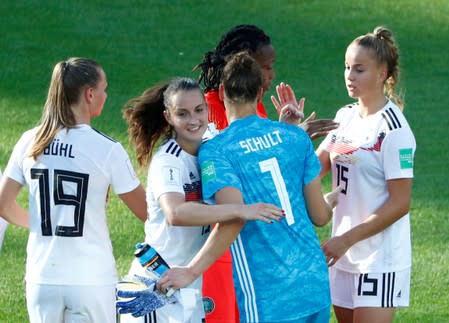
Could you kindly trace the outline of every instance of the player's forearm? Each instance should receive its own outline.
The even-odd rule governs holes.
[[[191,270],[198,277],[217,259],[227,250],[237,237],[244,224],[244,222],[240,220],[236,220],[217,224],[205,243],[202,248],[192,260],[188,266]]]
[[[29,226],[29,221],[28,212],[17,203],[16,199],[22,187],[22,185],[16,181],[8,177],[3,177],[1,181],[0,188],[0,216],[10,223],[21,227],[28,228]]]
[[[29,228],[29,219],[27,211],[21,207],[15,202],[14,202],[9,205],[5,207],[2,206],[0,210],[0,216],[10,223],[24,228]]]
[[[347,244],[351,246],[358,242],[368,238],[383,231],[391,225],[398,220],[408,212],[408,207],[403,203],[396,201],[391,200],[393,199],[388,199],[384,204],[362,223],[347,232],[343,235],[345,240],[347,241]]]
[[[188,202],[177,206],[174,212],[172,222],[173,225],[188,226],[199,226],[218,223],[219,222],[223,222],[239,218],[242,206],[237,204],[215,205],[207,205],[195,202]]]

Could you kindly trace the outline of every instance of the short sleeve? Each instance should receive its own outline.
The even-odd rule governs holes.
[[[14,147],[13,151],[11,155],[5,170],[4,175],[14,180],[22,185],[25,185],[26,181],[24,172],[23,167],[23,163],[29,143],[32,138],[30,131],[24,133]]]
[[[151,184],[151,189],[156,200],[164,193],[173,192],[185,195],[182,175],[184,166],[181,159],[172,155],[157,155],[152,159],[149,170],[147,183],[149,187]]]
[[[121,144],[117,143],[113,149],[109,160],[109,164],[111,168],[111,182],[113,190],[117,194],[122,194],[130,192],[136,188],[140,183],[139,179],[138,179],[128,155],[124,149]]]
[[[382,158],[385,175],[386,180],[401,178],[412,178],[413,176],[414,158],[416,147],[415,139],[410,129],[406,128],[402,128],[391,132],[386,136],[382,145]]]
[[[203,198],[208,204],[217,192],[225,187],[233,187],[242,192],[242,185],[238,176],[229,159],[218,149],[214,145],[214,140],[211,140],[202,145],[199,152],[199,161],[201,169],[202,187]]]

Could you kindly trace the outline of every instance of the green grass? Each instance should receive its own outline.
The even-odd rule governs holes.
[[[103,115],[94,122],[94,126],[127,145],[126,127],[121,118],[120,110],[125,101],[159,80],[178,75],[197,77],[191,68],[200,61],[204,52],[214,46],[222,32],[239,23],[254,23],[263,28],[271,37],[277,51],[276,82],[285,81],[293,85],[299,94],[307,98],[306,108],[309,112],[316,110],[320,117],[332,117],[338,107],[348,102],[343,80],[343,57],[346,46],[356,36],[371,30],[378,24],[384,24],[394,31],[401,50],[402,72],[402,86],[406,94],[406,114],[417,139],[417,149],[412,209],[413,261],[411,304],[409,308],[398,310],[395,322],[449,322],[449,311],[447,305],[449,280],[448,276],[449,258],[447,239],[448,228],[449,194],[448,175],[449,145],[446,135],[449,124],[446,114],[449,77],[447,72],[449,3],[445,0],[422,1],[418,0],[300,1],[249,0],[237,1],[132,1],[69,1],[5,0],[0,2],[2,17],[0,21],[0,109],[2,120],[0,131],[0,167],[4,169],[14,144],[21,133],[38,122],[46,94],[52,67],[58,61],[71,56],[84,56],[96,59],[107,71],[109,86],[109,96]],[[0,322],[27,322],[23,280],[27,231],[10,226],[0,256]],[[132,245],[143,238],[143,227],[114,195],[108,208],[110,230],[119,271],[124,275],[132,258]],[[322,240],[329,235],[329,226],[318,230]],[[26,206],[26,194],[22,193],[19,200]],[[141,179],[146,179],[142,170]]]

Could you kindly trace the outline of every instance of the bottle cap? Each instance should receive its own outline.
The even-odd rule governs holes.
[[[147,252],[147,250],[151,248],[151,246],[149,244],[145,243],[137,243],[136,245],[136,249],[134,253],[135,257],[140,257]]]

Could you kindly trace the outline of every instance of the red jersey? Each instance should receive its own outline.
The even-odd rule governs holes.
[[[221,130],[225,128],[229,125],[226,117],[225,108],[223,101],[221,101],[219,97],[218,90],[213,90],[205,93],[205,99],[209,106],[208,115],[209,113],[209,122],[213,122],[218,130]],[[258,102],[257,109],[256,111],[257,115],[263,118],[267,118],[267,113],[264,106],[262,102]]]

